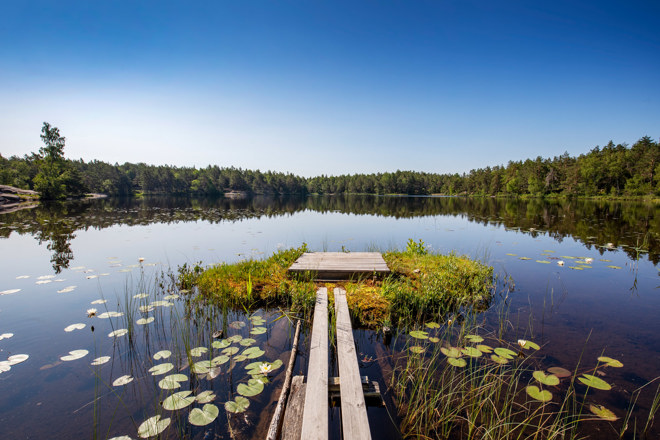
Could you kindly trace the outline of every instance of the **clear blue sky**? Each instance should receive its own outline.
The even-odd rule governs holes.
[[[458,172],[535,156],[551,157],[567,151],[574,156],[606,142],[632,143],[643,136],[660,137],[660,1],[435,0],[431,1],[322,0],[292,1],[226,0],[182,2],[134,0],[52,1],[7,0],[0,3],[0,153],[4,156],[27,154],[40,148],[39,131],[44,120],[58,127],[67,138],[66,157],[122,162],[205,166],[209,164],[291,172],[304,175],[389,171],[400,169],[435,172]]]

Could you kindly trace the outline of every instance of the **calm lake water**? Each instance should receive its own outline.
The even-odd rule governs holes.
[[[404,249],[408,239],[422,240],[435,252],[465,254],[493,265],[497,274],[512,277],[515,287],[505,298],[497,294],[491,311],[484,313],[486,325],[496,326],[499,307],[506,300],[509,312],[506,339],[529,338],[542,345],[540,364],[573,369],[579,358],[587,365],[603,354],[620,360],[625,367],[608,369],[606,379],[614,388],[593,398],[623,417],[633,391],[660,375],[660,299],[657,264],[660,258],[660,217],[657,206],[633,203],[513,201],[430,197],[343,197],[276,198],[258,197],[242,200],[172,198],[104,199],[47,206],[0,215],[0,362],[23,353],[30,357],[0,374],[0,438],[109,438],[126,435],[136,439],[139,424],[158,413],[172,419],[165,438],[261,438],[268,425],[281,385],[292,342],[292,325],[276,311],[258,311],[266,322],[259,325],[240,312],[214,311],[210,320],[181,298],[168,297],[166,273],[182,264],[230,262],[269,255],[277,249],[307,245],[317,251]],[[213,378],[191,374],[181,347],[211,347],[211,334],[218,330],[255,341],[241,345],[237,336],[232,346],[242,350],[253,346],[265,351],[256,361],[281,359],[286,364],[273,372],[262,393],[250,398],[250,408],[240,416],[228,417],[223,405],[248,378],[243,364],[223,363]],[[213,391],[220,414],[214,423],[200,428],[186,423],[190,407],[179,411],[157,410],[168,394],[157,385],[167,374],[185,374],[180,390]],[[384,384],[380,364],[369,359],[389,350],[374,331],[356,330],[356,345],[362,358],[361,371]],[[392,424],[397,421],[390,399],[385,408],[369,408],[374,438],[399,438]],[[640,396],[636,415],[647,413],[657,384],[650,385]],[[594,438],[614,437],[615,431],[604,422],[594,422]],[[173,363],[173,370],[153,377],[148,371],[155,363]],[[106,319],[86,316],[91,307],[100,313],[116,311],[125,315]],[[304,343],[294,371],[305,372],[307,362]],[[82,358],[68,361],[60,359],[74,350],[88,350]],[[173,351],[169,358],[155,362],[153,355],[162,350]],[[113,386],[114,381],[125,374],[133,378],[130,384]],[[132,328],[128,335],[109,337],[110,331]],[[110,361],[93,367],[92,360],[109,355]],[[333,435],[337,435],[338,415],[333,412]],[[154,321],[140,326],[136,320],[154,316]],[[83,329],[63,330],[76,323],[85,325]],[[153,288],[160,279],[166,291]],[[141,304],[147,312],[134,312]]]

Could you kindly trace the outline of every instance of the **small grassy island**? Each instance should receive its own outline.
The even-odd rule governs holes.
[[[349,309],[355,324],[370,328],[395,325],[406,326],[422,318],[446,315],[455,311],[458,307],[471,305],[483,310],[488,305],[491,297],[493,269],[480,262],[456,254],[442,255],[429,253],[423,243],[410,240],[406,251],[392,251],[382,254],[392,274],[382,279],[371,277],[339,283],[346,289]],[[185,265],[179,269],[179,281],[183,289],[197,288],[201,298],[213,301],[225,307],[240,307],[246,309],[265,307],[287,307],[292,313],[307,317],[311,316],[317,288],[322,286],[335,287],[335,283],[315,282],[313,273],[298,274],[293,276],[287,272],[292,263],[309,249],[304,245],[298,248],[277,251],[271,257],[261,260],[248,260],[230,264],[221,264],[207,268],[198,265],[191,267]]]

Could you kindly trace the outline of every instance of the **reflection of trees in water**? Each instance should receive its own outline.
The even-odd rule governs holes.
[[[241,199],[173,197],[115,198],[42,205],[34,209],[0,215],[0,237],[7,237],[14,231],[20,234],[33,234],[40,242],[49,241],[48,247],[53,253],[51,260],[56,271],[66,268],[73,257],[70,244],[76,230],[101,229],[119,224],[140,225],[196,221],[200,220],[213,223],[265,217],[276,217],[307,210],[323,213],[336,212],[402,218],[445,215],[459,217],[481,224],[517,229],[532,236],[546,235],[560,242],[567,237],[571,237],[604,254],[608,243],[620,248],[632,259],[637,259],[637,249],[643,247],[648,253],[648,259],[657,265],[659,257],[660,216],[656,216],[657,207],[653,204],[595,201],[558,201],[444,197],[405,197],[339,195],[335,196],[281,197],[259,196]]]

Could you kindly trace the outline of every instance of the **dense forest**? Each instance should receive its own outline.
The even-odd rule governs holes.
[[[205,168],[148,165],[144,163],[111,164],[95,160],[88,162],[63,158],[64,139],[55,128],[44,122],[41,137],[45,145],[38,152],[22,157],[0,157],[0,184],[39,191],[43,198],[56,199],[88,192],[125,196],[137,194],[182,194],[219,195],[233,190],[255,194],[335,194],[340,193],[425,195],[430,194],[486,196],[491,195],[516,196],[644,196],[660,194],[660,144],[646,135],[631,146],[610,142],[602,148],[597,146],[587,153],[574,158],[567,153],[550,159],[541,157],[473,170],[462,174],[441,174],[407,171],[305,178],[288,173],[255,171],[231,167],[209,166]]]

